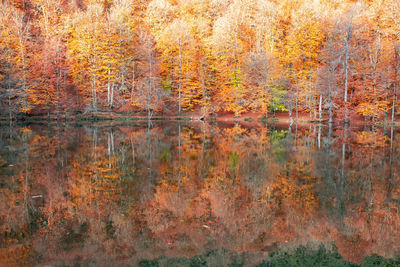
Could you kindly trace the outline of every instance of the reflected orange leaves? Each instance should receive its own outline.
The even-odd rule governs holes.
[[[376,133],[372,132],[368,132],[362,131],[355,134],[355,142],[356,142],[360,145],[365,148],[371,148],[376,149],[383,148],[388,140],[388,137],[384,136],[381,136]]]
[[[161,257],[191,257],[218,248],[244,253],[255,253],[255,259],[261,259],[278,248],[321,243],[328,247],[335,245],[346,260],[359,264],[366,255],[377,254],[386,257],[394,257],[400,252],[395,248],[399,241],[399,207],[397,201],[399,194],[398,151],[399,135],[385,136],[380,128],[374,131],[353,129],[347,136],[345,161],[342,166],[342,132],[338,130],[329,135],[328,129],[322,129],[319,136],[317,127],[290,129],[255,127],[251,129],[241,126],[225,127],[168,122],[150,129],[139,127],[109,127],[95,126],[63,130],[53,126],[48,129],[34,127],[26,134],[24,128],[15,128],[12,141],[7,135],[9,131],[0,132],[4,137],[0,152],[3,163],[0,168],[2,176],[0,221],[2,255],[0,260],[8,265],[20,265],[27,261],[33,264],[57,263],[72,264],[77,257],[103,259],[106,255],[113,264],[137,264],[140,260]],[[41,255],[40,260],[31,258],[26,255]],[[343,165],[344,173],[339,172]]]
[[[32,248],[29,246],[23,245],[17,244],[19,245],[11,245],[6,248],[0,248],[0,262],[5,266],[10,267],[27,266],[32,262],[33,257],[32,252]]]

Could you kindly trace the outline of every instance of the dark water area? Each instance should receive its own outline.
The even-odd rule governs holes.
[[[92,124],[85,125],[41,124],[0,126],[0,266],[358,266],[400,266],[400,130],[395,128],[364,127],[334,128],[316,125],[249,125],[171,121],[153,123],[150,128],[146,124]]]

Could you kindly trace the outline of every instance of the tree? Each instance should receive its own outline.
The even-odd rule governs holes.
[[[353,38],[353,11],[350,11],[344,21],[341,25],[342,37],[343,50],[342,61],[344,72],[344,91],[343,95],[344,107],[344,121],[346,125],[349,121],[348,102],[348,97],[349,75],[349,70],[350,66],[349,65],[351,61],[350,55],[351,51],[351,42]]]
[[[68,42],[68,58],[71,69],[71,74],[75,82],[80,85],[78,90],[83,97],[84,95],[84,100],[88,105],[90,102],[90,110],[97,111],[98,107],[98,99],[97,95],[99,90],[98,86],[100,82],[98,78],[100,70],[100,50],[99,41],[102,40],[101,30],[103,29],[102,22],[102,6],[98,4],[88,5],[86,12],[82,11],[75,15],[71,22],[69,31],[71,36]]]
[[[66,85],[66,81],[65,77],[67,72],[66,68],[65,53],[65,42],[66,32],[63,24],[64,14],[64,8],[61,1],[38,0],[34,1],[36,12],[37,22],[40,30],[37,43],[32,43],[30,48],[33,52],[33,57],[37,59],[34,63],[32,62],[30,66],[29,80],[32,81],[30,89],[31,102],[34,107],[45,108],[48,114],[54,110],[58,114],[61,110],[61,104],[66,101],[65,95]],[[67,105],[62,107],[65,110]]]
[[[158,44],[169,48],[167,49],[160,48],[163,52],[163,59],[168,64],[165,64],[169,67],[168,74],[173,76],[171,77],[176,77],[177,80],[173,79],[171,82],[177,84],[178,106],[178,115],[180,115],[182,110],[182,96],[184,89],[185,85],[188,84],[188,80],[184,71],[184,65],[189,59],[186,58],[186,46],[188,46],[190,35],[188,25],[183,19],[179,19],[174,21],[164,29],[163,33],[158,42]]]
[[[212,41],[215,47],[214,54],[216,58],[216,86],[218,89],[218,103],[223,110],[231,111],[238,116],[247,109],[249,104],[246,95],[246,90],[243,69],[245,60],[244,59],[251,49],[252,40],[247,36],[254,36],[247,19],[250,11],[250,7],[246,5],[246,2],[234,1],[229,7],[227,12],[215,22],[213,32]]]
[[[154,114],[153,113],[161,108],[166,94],[165,90],[161,86],[159,80],[159,67],[157,64],[157,56],[155,52],[155,44],[150,33],[144,31],[139,34],[139,43],[141,50],[141,54],[143,57],[142,72],[145,73],[143,77],[142,82],[138,84],[136,92],[135,105],[145,109],[147,112],[148,123]]]
[[[29,85],[27,79],[27,72],[29,64],[27,54],[27,49],[30,25],[24,13],[5,2],[0,3],[0,19],[2,23],[0,30],[1,37],[0,42],[0,48],[2,51],[1,59],[2,63],[1,73],[3,82],[2,82],[5,93],[6,100],[8,103],[10,118],[12,115],[13,111],[28,112],[31,108],[29,101]]]

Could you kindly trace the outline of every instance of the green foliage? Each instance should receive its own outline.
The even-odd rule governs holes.
[[[279,144],[286,136],[288,132],[287,130],[272,130],[270,133],[270,139],[272,144],[275,145]]]
[[[139,262],[138,266],[141,267],[158,267],[159,265],[157,261],[157,260],[146,260]]]
[[[335,267],[339,266],[344,267],[349,266],[356,266],[356,265],[346,261],[340,256],[336,250],[332,251],[333,252],[327,250],[321,245],[318,250],[313,250],[303,246],[298,248],[292,253],[285,252],[279,251],[272,253],[269,260],[265,261],[258,265],[260,267],[266,266],[271,267],[285,267],[289,266],[294,267]]]
[[[139,263],[138,266],[143,267],[172,266],[180,266],[195,267],[218,266],[244,266],[244,259],[241,255],[234,252],[229,252],[224,249],[217,250],[213,250],[190,258],[183,258],[185,257],[177,258],[173,258],[161,257],[157,259],[151,260],[144,260]]]
[[[172,80],[166,77],[163,77],[161,80],[162,88],[167,91],[170,92],[172,92],[173,84],[172,85]]]
[[[231,78],[231,85],[233,88],[242,89],[243,89],[242,74],[242,72],[237,68],[235,68],[232,73]]]
[[[356,267],[357,265],[343,259],[338,253],[336,247],[331,251],[321,245],[317,250],[302,246],[292,251],[285,251],[279,250],[270,254],[269,259],[261,262],[257,267],[340,267]],[[189,266],[194,267],[207,266],[211,263],[216,263],[220,260],[224,259],[226,266],[245,266],[245,259],[247,256],[235,253],[231,253],[225,250],[215,250],[189,258],[173,258],[161,257],[157,259],[144,261],[140,262],[138,266],[148,267],[159,266]],[[377,255],[373,255],[364,259],[360,267],[381,266],[390,267],[399,266],[400,262],[400,258],[394,259],[385,259]]]
[[[231,152],[229,158],[230,156],[229,161],[229,169],[232,171],[236,170],[238,165],[239,160],[239,156],[237,152]]]
[[[361,267],[370,267],[374,266],[391,267],[400,266],[400,257],[398,257],[394,259],[386,259],[380,256],[376,255],[372,255],[365,258],[361,264]]]
[[[271,101],[269,105],[269,110],[274,111],[287,111],[287,109],[284,103],[284,99],[287,92],[285,90],[282,86],[278,85],[272,87],[272,96]]]
[[[284,142],[288,132],[287,130],[275,130],[271,131],[270,136],[271,143],[273,147],[273,153],[274,159],[278,161],[279,162],[284,162],[287,160],[286,155],[287,148],[286,147],[286,143]]]
[[[160,157],[160,160],[163,162],[168,162],[171,158],[171,151],[170,147],[168,147],[163,149],[162,149]]]

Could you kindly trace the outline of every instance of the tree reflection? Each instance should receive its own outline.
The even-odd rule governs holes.
[[[61,125],[15,127],[11,130],[3,126],[0,131],[0,217],[1,247],[0,262],[6,266],[35,265],[72,265],[78,263],[90,263],[103,265],[136,264],[144,260],[151,260],[166,256],[172,258],[195,258],[214,250],[223,258],[221,250],[244,255],[243,264],[257,264],[276,251],[301,247],[318,248],[321,243],[328,249],[334,247],[345,260],[359,264],[368,256],[375,254],[388,258],[398,257],[399,229],[399,135],[393,126],[388,135],[381,129],[334,128],[330,126],[270,126],[248,128],[240,126],[164,122],[153,125],[133,126],[94,125],[81,127]]]

